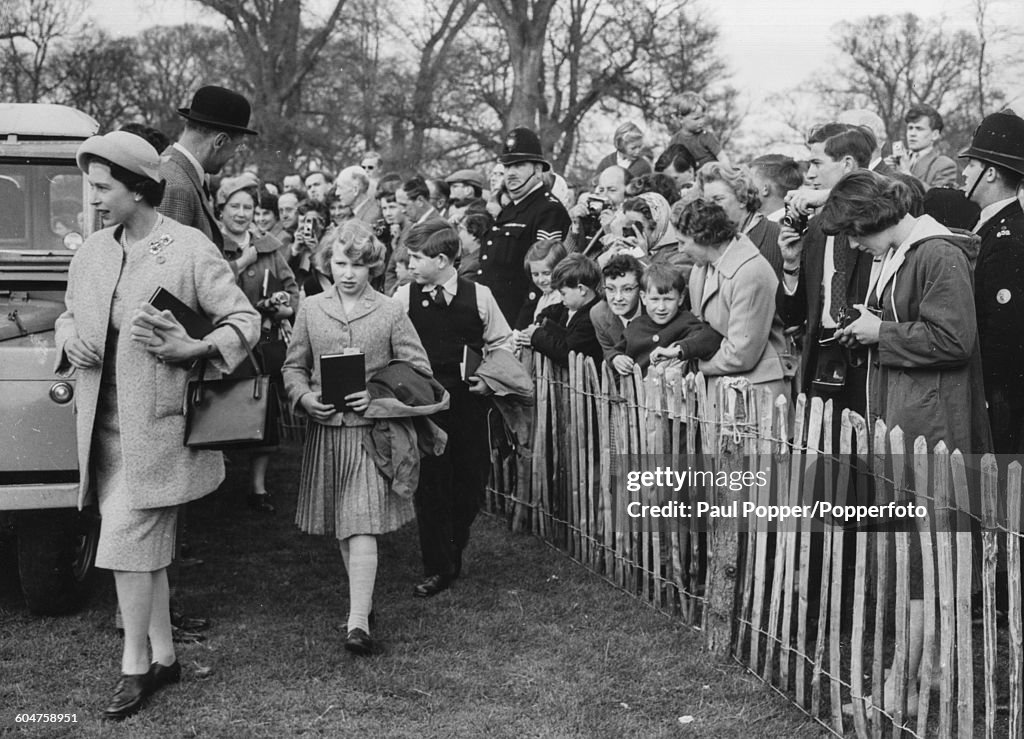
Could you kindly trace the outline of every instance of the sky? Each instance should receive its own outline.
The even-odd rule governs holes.
[[[743,103],[753,111],[753,121],[758,122],[757,110],[766,97],[776,92],[796,87],[820,66],[826,65],[834,53],[834,26],[844,20],[853,20],[869,15],[911,12],[927,19],[943,15],[949,28],[970,27],[973,23],[970,10],[971,0],[807,0],[719,0],[703,2],[702,6],[719,27],[721,35],[720,50],[733,75],[729,82],[743,92]],[[201,21],[216,18],[198,9],[198,4],[189,0],[92,0],[89,12],[98,24],[116,35],[129,35],[151,25]],[[995,4],[992,16],[1002,24],[1017,27],[1024,33],[1024,3],[1020,0],[993,0]],[[1007,75],[1004,81],[1010,103],[1024,110],[1024,77],[1024,68]],[[331,4],[331,0],[309,0],[313,7],[323,8]]]

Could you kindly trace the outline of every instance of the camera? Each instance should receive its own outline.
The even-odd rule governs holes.
[[[604,211],[610,209],[612,206],[610,200],[601,196],[593,195],[589,195],[586,203],[588,214],[595,216],[599,215]]]
[[[373,233],[376,238],[387,247],[390,247],[392,238],[392,232],[390,226],[386,220],[380,217],[373,225]]]
[[[622,226],[622,236],[624,239],[633,238],[637,238],[639,235],[637,228],[634,224],[627,224]]]
[[[793,230],[799,235],[803,235],[807,228],[809,220],[809,215],[800,213],[794,210],[787,208],[787,213],[779,220],[780,226],[786,226]]]

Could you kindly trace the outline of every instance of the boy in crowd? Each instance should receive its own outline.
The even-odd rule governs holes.
[[[487,411],[489,404],[484,396],[491,393],[483,381],[473,376],[463,381],[460,366],[466,345],[482,355],[502,346],[510,349],[510,329],[489,288],[458,277],[454,264],[461,247],[458,232],[443,220],[432,218],[411,228],[405,241],[412,283],[400,286],[394,295],[406,309],[427,353],[435,379],[450,393],[450,408],[431,417],[448,435],[448,442],[442,455],[422,457],[419,484],[414,497],[425,577],[413,590],[416,597],[430,597],[450,587],[452,581],[461,574],[463,551],[469,539],[470,528],[480,508],[489,471]]]
[[[628,325],[641,314],[640,295],[640,285],[644,270],[642,263],[632,255],[618,254],[609,259],[602,270],[605,300],[599,302],[591,309],[590,318],[603,353],[604,360],[620,375],[632,375],[634,360],[619,346]]]
[[[695,169],[699,170],[706,163],[717,160],[725,164],[730,163],[714,133],[706,130],[706,113],[709,105],[697,92],[687,91],[680,96],[676,105],[675,117],[679,124],[679,129],[671,138],[668,145],[681,144],[688,150],[695,160]]]
[[[686,290],[686,284],[681,270],[668,264],[655,264],[648,268],[641,279],[641,298],[646,312],[626,327],[623,340],[626,354],[645,372],[651,363],[672,359],[687,360],[692,358],[709,359],[718,349],[724,338],[707,324],[697,318],[688,310],[681,310]]]
[[[559,366],[568,367],[570,351],[586,354],[594,359],[595,363],[600,362],[603,353],[590,319],[590,311],[600,300],[597,291],[601,278],[601,273],[596,263],[581,254],[575,253],[568,256],[555,267],[551,275],[551,286],[562,295],[562,303],[545,309],[538,318],[538,325],[532,332],[530,341],[533,348],[548,357]]]

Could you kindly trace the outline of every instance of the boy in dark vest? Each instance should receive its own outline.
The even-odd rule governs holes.
[[[412,227],[405,241],[413,283],[399,287],[394,296],[404,305],[429,357],[434,375],[450,394],[450,408],[432,417],[450,436],[443,455],[422,457],[420,479],[414,499],[426,579],[413,590],[416,597],[430,597],[448,588],[461,571],[462,554],[468,540],[470,528],[480,508],[489,469],[487,412],[489,404],[485,396],[491,393],[483,381],[474,376],[463,381],[460,366],[466,345],[482,355],[502,345],[511,350],[511,330],[489,288],[458,277],[454,262],[460,251],[460,237],[455,229],[443,221],[431,220]]]

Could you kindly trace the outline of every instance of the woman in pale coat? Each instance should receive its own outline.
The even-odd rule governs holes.
[[[699,361],[699,369],[709,379],[708,392],[710,402],[715,403],[718,377],[743,377],[756,387],[768,387],[774,396],[789,395],[782,358],[785,347],[781,321],[776,312],[775,302],[778,280],[771,266],[750,239],[737,232],[737,228],[720,206],[698,199],[686,205],[679,213],[676,224],[683,250],[696,262],[688,280],[692,313],[724,336],[720,349],[709,359]]]
[[[65,311],[55,323],[59,374],[75,373],[78,452],[81,479],[79,505],[95,495],[102,519],[96,566],[113,570],[124,630],[121,678],[104,717],[117,721],[137,712],[151,693],[181,677],[172,642],[166,570],[173,556],[177,506],[212,492],[225,477],[221,453],[184,448],[182,400],[192,363],[205,356],[218,371],[230,371],[246,354],[234,330],[220,327],[201,340],[191,339],[169,312],[159,313],[147,302],[158,286],[168,290],[193,309],[202,311],[215,323],[230,321],[252,342],[259,336],[258,316],[235,283],[234,275],[211,241],[200,232],[160,215],[155,209],[163,194],[157,150],[137,135],[119,131],[86,140],[76,157],[92,188],[92,204],[103,221],[113,225],[90,236],[70,264]]]
[[[384,270],[385,249],[365,223],[355,219],[343,223],[323,246],[322,258],[333,274],[334,288],[306,298],[301,304],[282,373],[290,402],[295,410],[309,416],[295,521],[305,533],[335,536],[348,574],[350,602],[345,649],[361,656],[371,653],[373,646],[369,625],[377,566],[377,535],[397,529],[415,517],[412,500],[396,495],[377,467],[364,445],[375,422],[362,415],[370,403],[367,390],[347,396],[346,406],[336,407],[321,400],[320,356],[356,350],[364,355],[366,380],[398,359],[430,375],[430,363],[418,335],[400,301],[376,292],[368,282]]]

